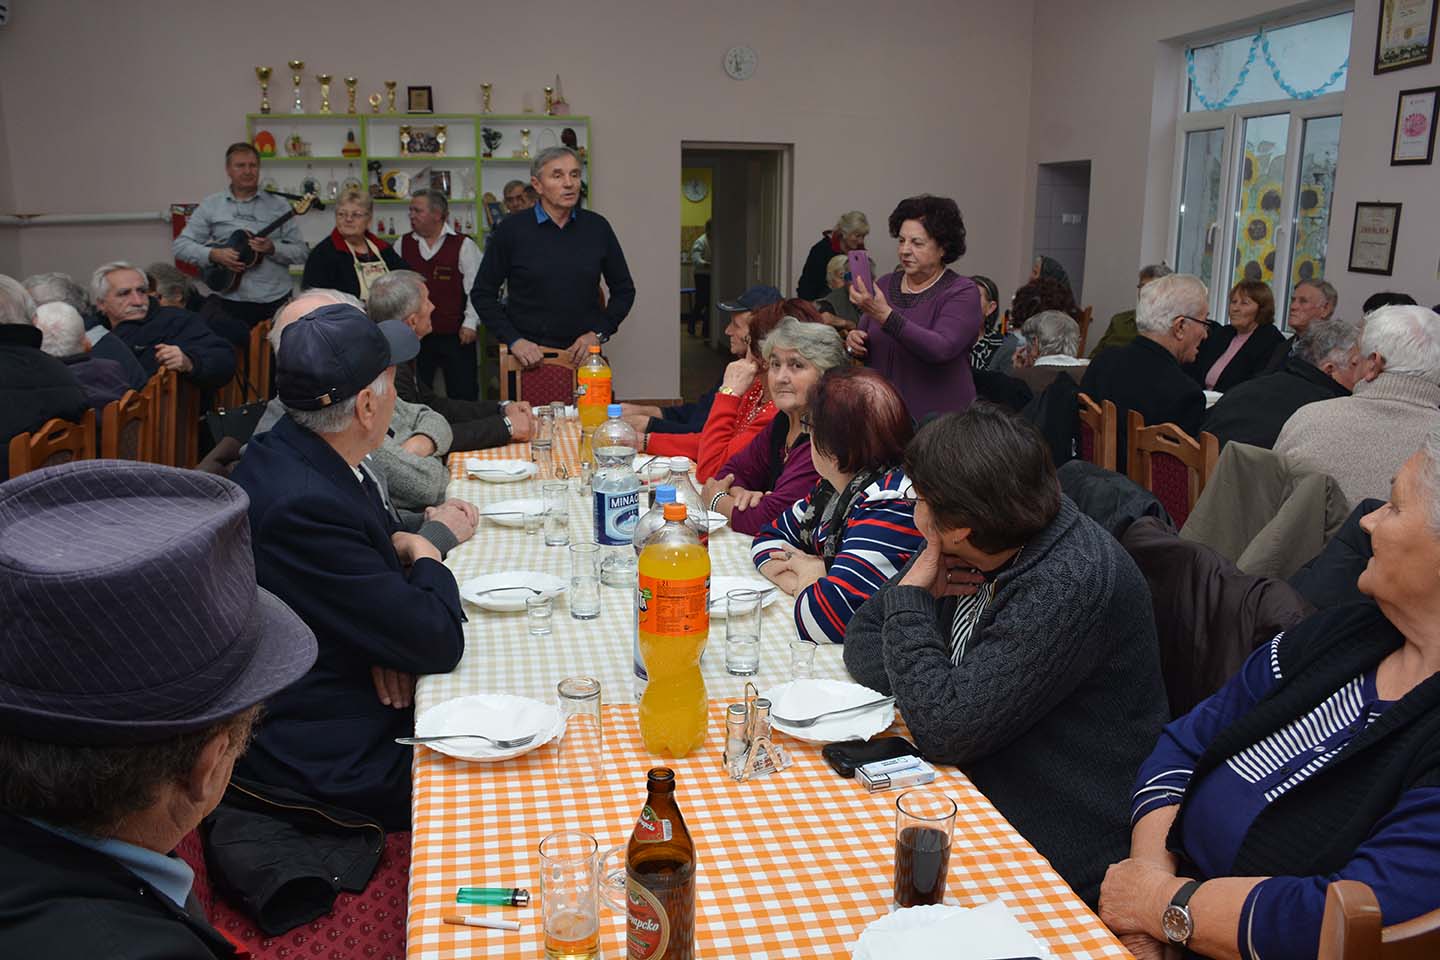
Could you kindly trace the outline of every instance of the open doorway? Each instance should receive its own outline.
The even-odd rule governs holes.
[[[1091,169],[1090,161],[1081,161],[1038,164],[1034,233],[1034,257],[1049,256],[1059,262],[1067,273],[1077,304],[1082,303]]]
[[[681,305],[681,393],[690,402],[714,386],[731,358],[724,330],[726,318],[715,304],[736,297],[752,286],[763,284],[789,289],[791,178],[791,146],[781,144],[684,142],[681,147],[681,227],[679,241]]]

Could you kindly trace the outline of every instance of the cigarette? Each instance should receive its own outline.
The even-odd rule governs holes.
[[[521,924],[516,921],[476,916],[447,915],[442,918],[445,924],[487,928],[511,931],[518,931],[522,929]]]

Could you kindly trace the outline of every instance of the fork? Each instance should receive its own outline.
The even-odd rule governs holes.
[[[795,728],[801,729],[811,727],[822,719],[873,708],[880,706],[893,704],[896,699],[892,696],[845,708],[824,712],[808,718],[791,719],[780,716],[772,712],[772,721]]]
[[[530,586],[517,584],[517,585],[506,586],[490,588],[470,594],[473,596],[483,596],[491,593],[502,592],[517,590],[527,590],[536,595],[542,595],[544,591]]]
[[[536,738],[536,734],[510,739],[499,739],[479,734],[450,734],[421,737],[410,737],[396,738],[395,743],[402,745],[409,745],[424,744],[437,741],[464,738],[472,738],[485,740],[499,749],[511,749],[529,744]]]

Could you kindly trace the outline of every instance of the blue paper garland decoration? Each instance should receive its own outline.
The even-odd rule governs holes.
[[[1261,30],[1252,39],[1248,57],[1234,84],[1223,98],[1217,101],[1211,101],[1200,91],[1195,72],[1195,57],[1193,48],[1186,51],[1187,73],[1195,97],[1206,111],[1222,110],[1231,105],[1241,90],[1255,61],[1257,52],[1261,53],[1276,83],[1290,98],[1298,100],[1309,100],[1321,95],[1336,83],[1348,71],[1348,56],[1323,84],[1312,89],[1303,91],[1295,89],[1282,77],[1279,66],[1272,56],[1268,36]]]

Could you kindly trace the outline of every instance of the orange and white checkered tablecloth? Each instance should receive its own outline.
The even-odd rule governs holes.
[[[794,759],[792,768],[752,782],[734,783],[719,767],[724,738],[723,701],[711,700],[709,738],[700,750],[680,761],[651,757],[640,742],[636,707],[614,703],[603,708],[606,763],[591,779],[566,779],[558,769],[554,743],[506,763],[474,765],[419,748],[415,772],[415,820],[408,928],[408,957],[435,960],[543,956],[537,849],[544,836],[555,830],[580,830],[596,836],[602,850],[626,841],[645,796],[645,771],[666,764],[677,771],[676,797],[697,849],[696,957],[711,959],[847,957],[864,926],[888,912],[892,900],[895,792],[868,794],[855,781],[838,778],[824,763],[817,746],[779,737]],[[1130,956],[1041,857],[958,771],[946,770],[932,786],[950,795],[959,806],[945,902],[970,907],[1001,897],[1024,926],[1060,958],[1122,958]],[[453,900],[460,886],[524,887],[536,898],[528,909],[457,907]],[[441,916],[456,912],[514,918],[524,925],[518,933],[445,925]],[[601,904],[602,950],[611,959],[624,957],[623,917]]]
[[[449,454],[448,463],[452,478],[461,479],[466,477],[466,461],[471,459],[486,460],[532,460],[529,441],[518,441],[499,447],[475,451],[456,451]],[[552,447],[552,455],[556,464],[563,464],[571,477],[578,476],[580,436],[578,423],[566,421],[559,424]]]

